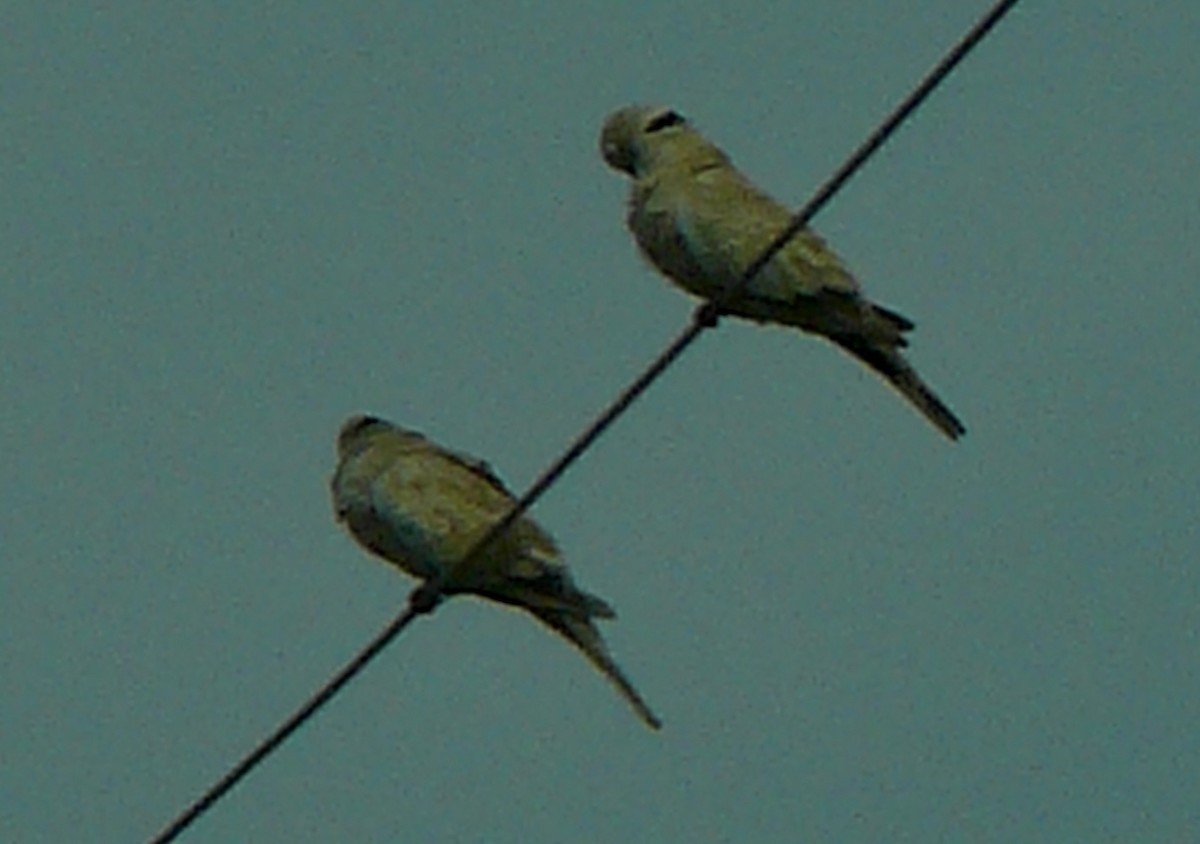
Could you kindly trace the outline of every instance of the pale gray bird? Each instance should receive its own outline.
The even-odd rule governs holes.
[[[599,145],[605,162],[633,179],[626,220],[644,256],[659,270],[690,293],[709,300],[735,283],[766,246],[789,225],[792,212],[762,191],[734,167],[729,157],[692,127],[684,117],[669,108],[634,105],[614,112],[604,122]],[[814,232],[805,229],[792,238],[748,285],[727,304],[725,312],[755,321],[785,324],[826,337],[877,371],[949,438],[956,439],[966,432],[962,423],[919,376],[902,354],[912,321],[867,299],[844,264]]]
[[[521,608],[574,644],[618,689],[645,723],[656,730],[662,724],[614,661],[592,619],[616,617],[608,603],[576,587],[551,537],[529,518],[521,517],[503,535],[491,542],[466,565],[456,565],[514,505],[514,498],[485,462],[440,447],[419,434],[372,416],[354,416],[344,423],[337,437],[338,466],[330,484],[336,516],[363,547],[422,581],[438,579],[443,595],[470,593]]]

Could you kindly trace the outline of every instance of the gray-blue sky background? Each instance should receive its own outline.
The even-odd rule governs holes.
[[[651,735],[576,652],[523,615],[463,598],[416,624],[336,701],[187,834],[186,841],[1180,841],[1200,838],[1200,568],[1197,564],[1200,174],[1200,8],[1194,2],[1054,4],[1027,1],[816,222],[877,300],[915,319],[912,360],[968,423],[968,438],[951,446],[866,370],[815,338],[728,321],[701,341],[537,507],[581,582],[620,610],[605,632],[615,654],[667,723]],[[7,842],[145,840],[285,717],[401,608],[411,581],[364,555],[333,523],[327,493],[334,435],[344,416],[367,409],[490,460],[514,488],[523,488],[688,319],[692,303],[641,263],[622,224],[626,183],[595,152],[602,117],[632,100],[677,106],[778,197],[798,206],[979,14],[978,3],[811,3],[417,4],[128,4],[120,8],[7,3],[1,26],[0,362],[3,567],[0,835]]]

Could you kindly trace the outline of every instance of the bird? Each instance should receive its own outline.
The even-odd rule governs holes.
[[[419,433],[371,415],[353,415],[342,425],[336,439],[337,466],[330,483],[335,516],[360,546],[425,583],[435,582],[441,595],[470,594],[525,610],[543,624],[572,643],[616,687],[646,725],[657,730],[663,724],[611,656],[594,620],[616,618],[609,603],[577,587],[553,538],[530,518],[523,516],[468,559],[468,554],[513,507],[516,500],[486,461],[439,446]]]
[[[632,178],[626,222],[643,256],[673,282],[690,293],[711,302],[737,283],[748,267],[791,222],[791,211],[762,190],[735,167],[730,157],[691,125],[678,111],[666,106],[632,105],[614,111],[605,119],[600,137],[600,153],[608,166]],[[827,338],[881,375],[952,441],[965,434],[965,425],[920,377],[902,353],[913,321],[866,298],[848,268],[817,234],[805,227],[789,240],[748,284],[725,301],[721,312],[758,322],[787,325]]]

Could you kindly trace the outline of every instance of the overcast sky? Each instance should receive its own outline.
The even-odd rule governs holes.
[[[818,338],[728,320],[698,343],[536,508],[581,583],[620,611],[603,630],[618,659],[666,722],[652,734],[574,650],[520,613],[462,597],[417,622],[334,702],[185,835],[186,842],[1200,841],[1200,425],[1200,101],[1200,5],[1025,2],[816,222],[876,300],[913,318],[912,360],[970,428],[952,445],[863,367]],[[797,207],[983,11],[960,0],[759,3],[121,4],[56,6],[13,0],[1,11],[0,382],[3,692],[0,702],[0,838],[10,842],[147,840],[308,697],[401,609],[413,581],[362,553],[333,521],[327,492],[336,430],[347,415],[370,410],[486,460],[519,492],[686,323],[694,303],[642,263],[622,222],[627,182],[600,162],[595,139],[607,112],[636,100],[674,105],[780,199]]]

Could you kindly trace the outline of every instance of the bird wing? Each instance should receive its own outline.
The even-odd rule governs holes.
[[[440,574],[447,558],[447,548],[437,516],[437,510],[426,497],[414,495],[412,487],[404,482],[403,476],[394,471],[382,471],[369,482],[365,501],[358,503],[347,515],[346,521],[355,535],[366,547],[395,564],[414,577],[428,579]]]
[[[677,188],[680,200],[672,204],[675,225],[698,266],[703,267],[711,282],[722,288],[737,281],[776,237],[790,225],[793,216],[789,210],[759,189],[732,166],[719,166],[688,175]],[[787,304],[799,297],[815,297],[827,291],[856,295],[859,287],[840,259],[823,239],[807,228],[792,237],[751,282],[745,293],[750,297]]]

